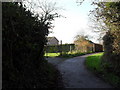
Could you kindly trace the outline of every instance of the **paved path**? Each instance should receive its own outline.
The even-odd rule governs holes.
[[[87,70],[84,64],[85,60],[85,57],[89,55],[85,55],[83,56],[76,57],[74,58],[68,59],[58,64],[57,65],[58,69],[61,73],[62,75],[63,81],[65,88],[112,88],[111,86],[100,79],[94,75],[89,71]],[[53,63],[52,61],[51,63]]]
[[[54,64],[52,65],[58,66],[58,65],[66,60],[66,58],[56,57],[50,57],[45,59],[49,61],[47,62]]]

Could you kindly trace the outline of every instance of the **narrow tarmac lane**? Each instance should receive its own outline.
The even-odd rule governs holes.
[[[65,88],[112,88],[111,86],[100,79],[93,74],[89,71],[87,69],[84,64],[86,56],[87,56],[89,55],[85,55],[83,56],[76,57],[74,58],[68,59],[57,65],[58,68],[62,75],[63,81]]]

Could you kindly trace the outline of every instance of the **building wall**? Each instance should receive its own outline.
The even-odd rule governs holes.
[[[85,40],[81,42],[75,42],[76,50],[82,52],[92,52],[93,50],[93,43],[91,43],[87,40]]]
[[[76,47],[76,50],[82,52],[102,52],[103,50],[103,45],[98,44],[94,43],[90,43],[90,42],[86,40],[84,41],[75,43]]]
[[[94,44],[95,52],[102,52],[103,50],[103,45],[98,44]]]
[[[48,41],[48,45],[58,45],[59,44],[58,40],[57,40],[54,38],[52,38],[52,39]]]

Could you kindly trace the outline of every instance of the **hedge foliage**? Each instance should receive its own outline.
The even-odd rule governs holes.
[[[107,69],[109,72],[113,72],[119,76],[120,74],[120,2],[111,2],[103,4],[107,7],[104,7],[101,15],[104,17],[104,21],[109,30],[103,38],[104,42],[104,48],[105,52],[103,57],[103,61],[105,61],[104,63],[106,62],[110,64],[108,65],[104,64],[104,65]],[[107,66],[109,67],[106,67]]]
[[[116,2],[103,2],[93,1],[93,3],[91,4],[98,6],[92,11],[91,12],[93,15],[93,20],[97,23],[95,27],[97,28],[94,28],[99,30],[97,31],[100,31],[102,36],[105,35],[103,38],[104,50],[103,62],[103,66],[109,71],[107,72],[113,72],[117,74],[119,77],[120,73],[120,2],[119,0]]]
[[[46,37],[48,34],[49,24],[46,24],[40,21],[37,16],[36,16],[24,7],[23,6],[21,3],[2,3],[2,27],[2,42],[3,46],[2,55],[2,76],[3,74],[2,81],[2,87],[5,88],[32,88],[51,87],[55,87],[52,85],[54,85],[53,81],[56,79],[52,78],[57,76],[51,76],[57,71],[53,71],[53,68],[50,67],[47,62],[44,61],[44,56],[43,58],[44,52],[44,46],[46,43]]]
[[[118,75],[120,75],[120,69],[119,71],[120,67],[120,31],[110,31],[108,32],[107,32],[103,39],[104,41],[104,48],[105,52],[103,58],[104,62],[106,62],[110,64],[107,68],[107,69],[109,72],[113,72],[117,74]],[[106,67],[106,64],[103,65]]]
[[[63,51],[61,52],[67,52],[71,51],[75,49],[75,45],[73,44],[64,44],[60,45],[56,45],[46,46],[45,49],[46,53],[55,53]]]

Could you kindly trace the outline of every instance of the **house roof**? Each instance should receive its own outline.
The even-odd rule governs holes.
[[[56,37],[47,37],[48,41],[52,40],[54,38],[59,42],[59,41]]]

